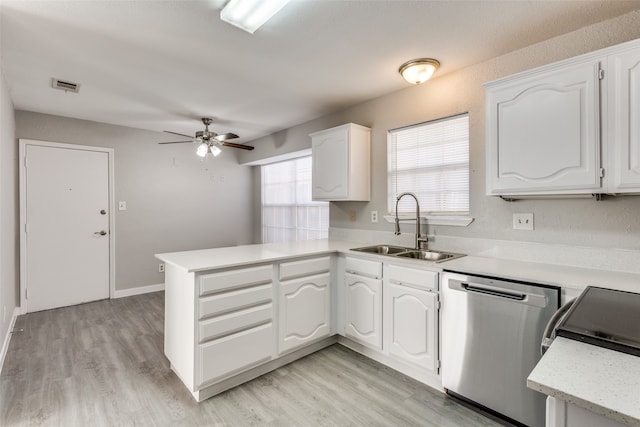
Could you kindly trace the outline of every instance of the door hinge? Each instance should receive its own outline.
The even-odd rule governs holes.
[[[438,300],[436,303],[436,309],[439,310],[440,310],[441,306],[441,302]]]
[[[28,233],[28,223],[25,223],[24,230],[25,233]]]
[[[604,168],[600,168],[600,178],[604,178],[605,176],[605,170]]]
[[[28,163],[26,155],[24,158],[24,167],[26,168],[28,167]]]
[[[599,79],[602,80],[604,79],[605,73],[604,69],[599,69]]]
[[[28,288],[26,288],[25,291],[25,300],[28,299]]]
[[[436,368],[439,369],[441,368],[441,361],[439,360],[437,360],[436,364]]]

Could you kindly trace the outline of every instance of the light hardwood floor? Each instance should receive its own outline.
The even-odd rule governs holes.
[[[14,333],[0,378],[0,426],[8,426],[369,426],[497,426],[502,425],[399,373],[337,344],[198,404],[170,369],[163,352],[163,292],[112,300],[107,300],[19,316]]]

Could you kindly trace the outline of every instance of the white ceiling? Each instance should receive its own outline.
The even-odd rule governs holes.
[[[293,0],[253,36],[220,20],[218,13],[227,0],[177,0],[173,1],[111,0],[1,0],[1,64],[15,108],[159,131],[167,130],[191,134],[202,127],[198,117],[214,117],[213,131],[238,133],[242,143],[408,86],[396,71],[401,63],[417,57],[433,57],[443,63],[436,77],[540,41],[640,8],[640,1],[512,1]],[[51,89],[51,77],[81,83],[78,95]]]

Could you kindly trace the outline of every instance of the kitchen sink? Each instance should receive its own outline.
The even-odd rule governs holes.
[[[379,254],[386,255],[394,255],[409,250],[408,248],[396,246],[386,245],[375,245],[371,246],[351,249],[351,250],[362,252]]]
[[[398,257],[415,259],[429,261],[437,263],[461,257],[466,255],[462,254],[428,250],[415,250],[417,249],[388,245],[374,245],[363,247],[350,249],[354,251]]]
[[[409,258],[432,261],[442,261],[463,256],[462,254],[457,254],[442,252],[427,250],[411,250],[403,252],[397,254],[398,257],[402,257]]]

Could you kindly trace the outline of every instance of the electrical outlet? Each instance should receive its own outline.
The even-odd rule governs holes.
[[[350,221],[356,221],[356,212],[354,211],[350,211],[349,214]]]
[[[520,230],[534,230],[534,222],[533,213],[513,213],[513,229]]]
[[[373,223],[377,223],[378,221],[378,211],[371,211],[371,222]]]
[[[160,263],[158,269],[159,273],[164,273],[165,271],[165,265],[164,263]]]

